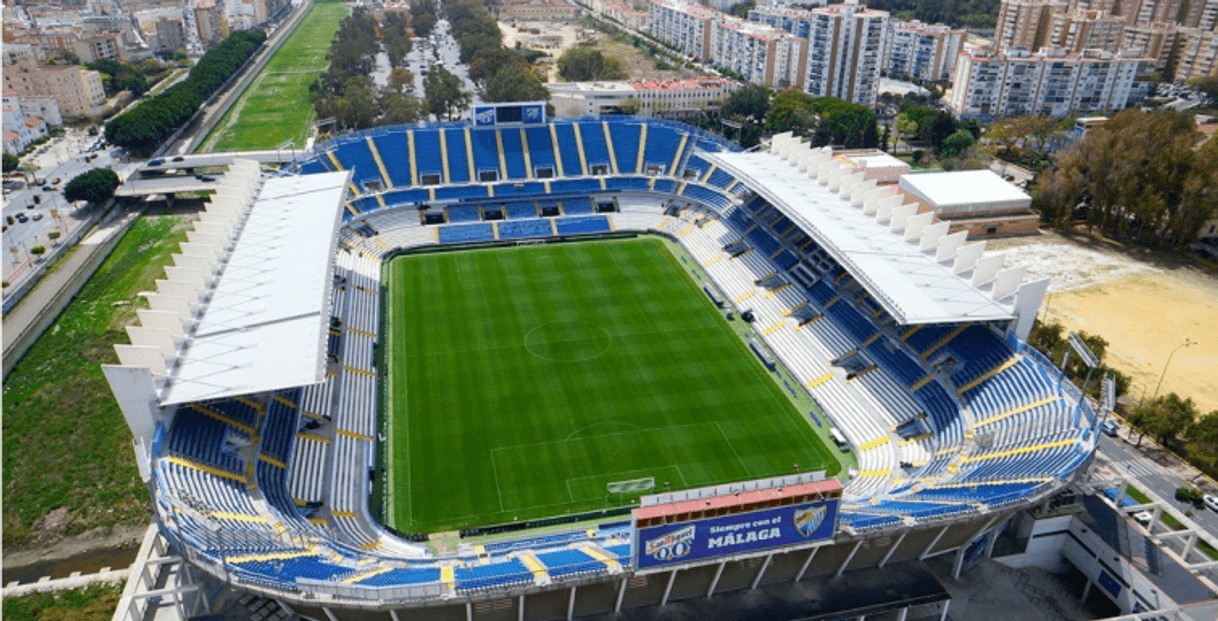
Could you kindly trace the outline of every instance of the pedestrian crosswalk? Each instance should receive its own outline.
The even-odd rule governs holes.
[[[1129,474],[1136,476],[1145,476],[1161,474],[1160,467],[1153,463],[1145,460],[1137,459],[1129,459],[1116,462],[1116,465]]]

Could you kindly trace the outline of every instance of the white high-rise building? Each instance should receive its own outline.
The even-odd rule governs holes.
[[[892,20],[889,25],[889,31],[886,41],[883,69],[889,76],[906,77],[923,81],[949,80],[956,60],[963,49],[965,34],[964,30],[956,30],[942,24],[928,25],[916,20],[912,21]]]
[[[1138,54],[1117,53],[1089,50],[1082,53],[1068,53],[1062,50],[1045,49],[1034,55],[1021,48],[1001,52],[984,48],[962,54],[955,68],[950,107],[958,117],[985,119],[1030,115],[1061,117],[1074,113],[1102,113],[1120,110],[1139,103],[1146,97],[1154,75],[1155,59]]]
[[[733,18],[728,18],[714,23],[712,30],[711,59],[718,65],[736,72],[751,82],[774,88],[803,87],[803,69],[808,47],[807,41],[785,31],[760,24]]]
[[[875,105],[889,18],[888,12],[869,9],[854,1],[811,11],[813,17],[808,38],[808,55],[804,89],[815,97],[830,96],[871,107]]]

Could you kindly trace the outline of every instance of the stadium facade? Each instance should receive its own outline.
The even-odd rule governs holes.
[[[266,176],[252,163],[235,163],[159,285],[106,375],[134,434],[138,464],[152,494],[160,533],[203,581],[274,600],[313,619],[487,618],[550,619],[602,614],[783,583],[816,584],[828,595],[849,590],[838,576],[888,574],[896,593],[922,579],[919,561],[951,554],[956,575],[967,562],[992,551],[997,535],[1017,511],[1048,501],[1087,468],[1095,452],[1097,416],[1075,387],[1025,341],[1048,283],[1023,283],[1024,272],[932,219],[892,186],[879,186],[826,149],[815,149],[786,133],[774,137],[766,149],[743,153],[719,138],[678,123],[622,118],[545,121],[524,107],[475,116],[472,122],[396,127],[346,135],[324,144],[278,175]],[[463,245],[523,243],[632,231],[675,239],[701,266],[711,298],[754,317],[754,353],[779,362],[812,398],[860,458],[843,483],[811,473],[650,496],[629,515],[436,551],[423,537],[402,537],[377,524],[369,505],[378,442],[381,261],[399,250]],[[824,618],[946,609],[942,592],[823,599],[809,615]]]

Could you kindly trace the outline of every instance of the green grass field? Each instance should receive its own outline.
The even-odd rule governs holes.
[[[304,147],[314,112],[307,87],[324,71],[330,43],[340,23],[349,13],[348,7],[341,3],[314,4],[296,29],[277,51],[264,68],[204,142],[200,151],[219,151],[273,149],[292,140],[299,150]]]
[[[136,320],[136,309],[148,307],[137,292],[155,290],[155,280],[164,277],[163,269],[185,236],[186,217],[158,216],[138,220],[67,308],[15,366],[3,385],[4,438],[3,447],[3,546],[22,546],[100,527],[146,524],[151,512],[147,488],[140,482],[131,445],[132,437],[103,374],[101,364],[118,364],[113,344],[129,342],[123,328]],[[44,519],[56,509],[66,513],[56,526],[47,525]]]
[[[652,476],[661,492],[666,482],[676,489],[791,473],[793,469],[839,471],[838,461],[664,245],[655,237],[402,256],[390,261],[386,270],[387,407],[388,524],[403,532],[431,532],[606,508],[608,482]]]

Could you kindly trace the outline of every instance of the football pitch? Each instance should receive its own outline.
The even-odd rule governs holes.
[[[793,468],[838,472],[840,464],[659,238],[637,238],[398,256],[385,269],[384,415],[386,422],[386,524],[404,533],[435,532],[602,509],[632,500],[607,494],[611,482],[654,476],[657,492],[793,473]]]

